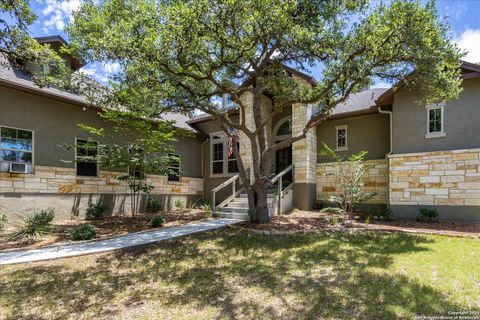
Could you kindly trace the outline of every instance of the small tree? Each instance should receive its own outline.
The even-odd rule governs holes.
[[[365,162],[365,157],[368,152],[364,151],[354,154],[345,159],[341,157],[323,141],[322,143],[324,148],[318,153],[322,156],[326,156],[332,158],[337,164],[335,173],[330,174],[340,179],[340,195],[336,195],[328,197],[329,201],[337,204],[346,212],[354,211],[357,205],[370,199],[377,194],[374,192],[365,192],[363,180],[367,169]],[[344,166],[343,162],[346,162]]]
[[[97,163],[102,169],[125,170],[125,174],[118,176],[118,180],[126,182],[130,191],[131,201],[131,215],[134,219],[139,210],[141,194],[150,193],[153,187],[148,181],[148,174],[160,174],[165,175],[178,173],[168,170],[169,164],[173,161],[178,161],[177,157],[168,154],[174,151],[171,142],[176,141],[176,137],[189,134],[173,127],[172,123],[163,121],[151,121],[138,118],[135,114],[123,112],[116,110],[103,110],[100,114],[102,118],[106,120],[106,124],[111,125],[111,129],[97,128],[79,123],[79,127],[93,135],[99,136],[104,142],[97,144],[90,138],[86,144],[74,146],[87,149],[98,150],[99,152],[86,153],[92,155],[82,157],[76,161]],[[63,145],[68,150],[72,145]]]

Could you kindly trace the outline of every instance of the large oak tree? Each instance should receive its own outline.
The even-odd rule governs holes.
[[[253,180],[247,174],[241,156],[233,143],[241,178],[248,194],[251,220],[259,222],[268,222],[267,190],[272,184],[272,156],[276,151],[304,138],[309,130],[324,121],[336,106],[377,79],[393,82],[402,81],[424,92],[426,102],[444,101],[456,97],[460,90],[459,50],[446,36],[447,24],[439,19],[433,1],[423,5],[419,1],[401,0],[372,4],[364,0],[136,0],[85,1],[68,30],[75,51],[88,61],[119,62],[123,68],[115,77],[117,84],[113,92],[119,95],[141,93],[143,98],[158,102],[156,110],[149,112],[148,117],[166,109],[182,112],[202,111],[220,119],[227,134],[237,141],[240,131],[251,141]],[[294,133],[290,139],[277,143],[272,140],[272,118],[295,103],[316,106],[302,130]],[[303,85],[295,81],[285,70],[285,64],[305,71],[311,65],[320,66],[322,72],[315,86]],[[227,93],[239,107],[240,119],[232,118],[226,110],[218,107],[213,100]],[[245,94],[253,94],[253,115],[255,127],[249,127],[245,121]],[[271,112],[261,112],[261,97],[266,94],[271,98]]]

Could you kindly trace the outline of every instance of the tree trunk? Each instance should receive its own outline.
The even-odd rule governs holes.
[[[255,183],[253,187],[250,191],[247,191],[248,198],[249,204],[249,214],[251,222],[258,223],[269,223],[270,219],[268,204],[268,189],[267,185]]]

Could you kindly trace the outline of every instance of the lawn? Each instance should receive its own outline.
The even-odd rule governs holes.
[[[25,265],[18,265],[0,268],[0,318],[9,318],[134,319],[198,319],[221,318],[270,319],[377,319],[413,318],[418,315],[446,315],[450,312],[480,312],[480,240],[454,237],[380,233],[342,234],[250,235],[242,231],[222,230],[188,237],[133,250]]]

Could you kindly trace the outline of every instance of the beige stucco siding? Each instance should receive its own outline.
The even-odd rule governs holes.
[[[480,136],[478,132],[480,128],[480,79],[472,79],[463,81],[463,90],[458,99],[447,102],[444,108],[444,127],[445,137],[433,138],[426,138],[427,128],[427,111],[424,105],[416,104],[421,97],[421,93],[404,90],[400,91],[395,94],[393,106],[393,150],[394,154],[418,152],[422,152],[463,149],[476,148],[480,147]]]
[[[65,150],[58,146],[65,143],[70,144],[75,144],[75,138],[85,138],[90,135],[76,125],[81,123],[96,127],[103,127],[109,130],[111,125],[102,120],[95,111],[71,104],[0,86],[0,125],[15,127],[34,131],[34,165],[74,168],[75,149]],[[201,178],[201,165],[197,158],[200,153],[201,139],[196,137],[182,139],[174,144],[177,151],[182,157],[181,168],[184,176]],[[97,141],[99,136],[90,136]],[[60,160],[67,160],[73,162],[67,163]]]
[[[335,149],[336,145],[336,131],[335,127],[341,125],[347,125],[347,141],[348,151],[338,151],[339,156],[346,157],[364,150],[369,151],[365,159],[384,159],[390,149],[389,132],[389,115],[377,113],[341,119],[330,120],[320,124],[317,128],[317,135],[318,151],[323,149],[322,141],[326,143],[331,148]],[[318,162],[320,163],[333,161],[326,157],[318,156]]]

